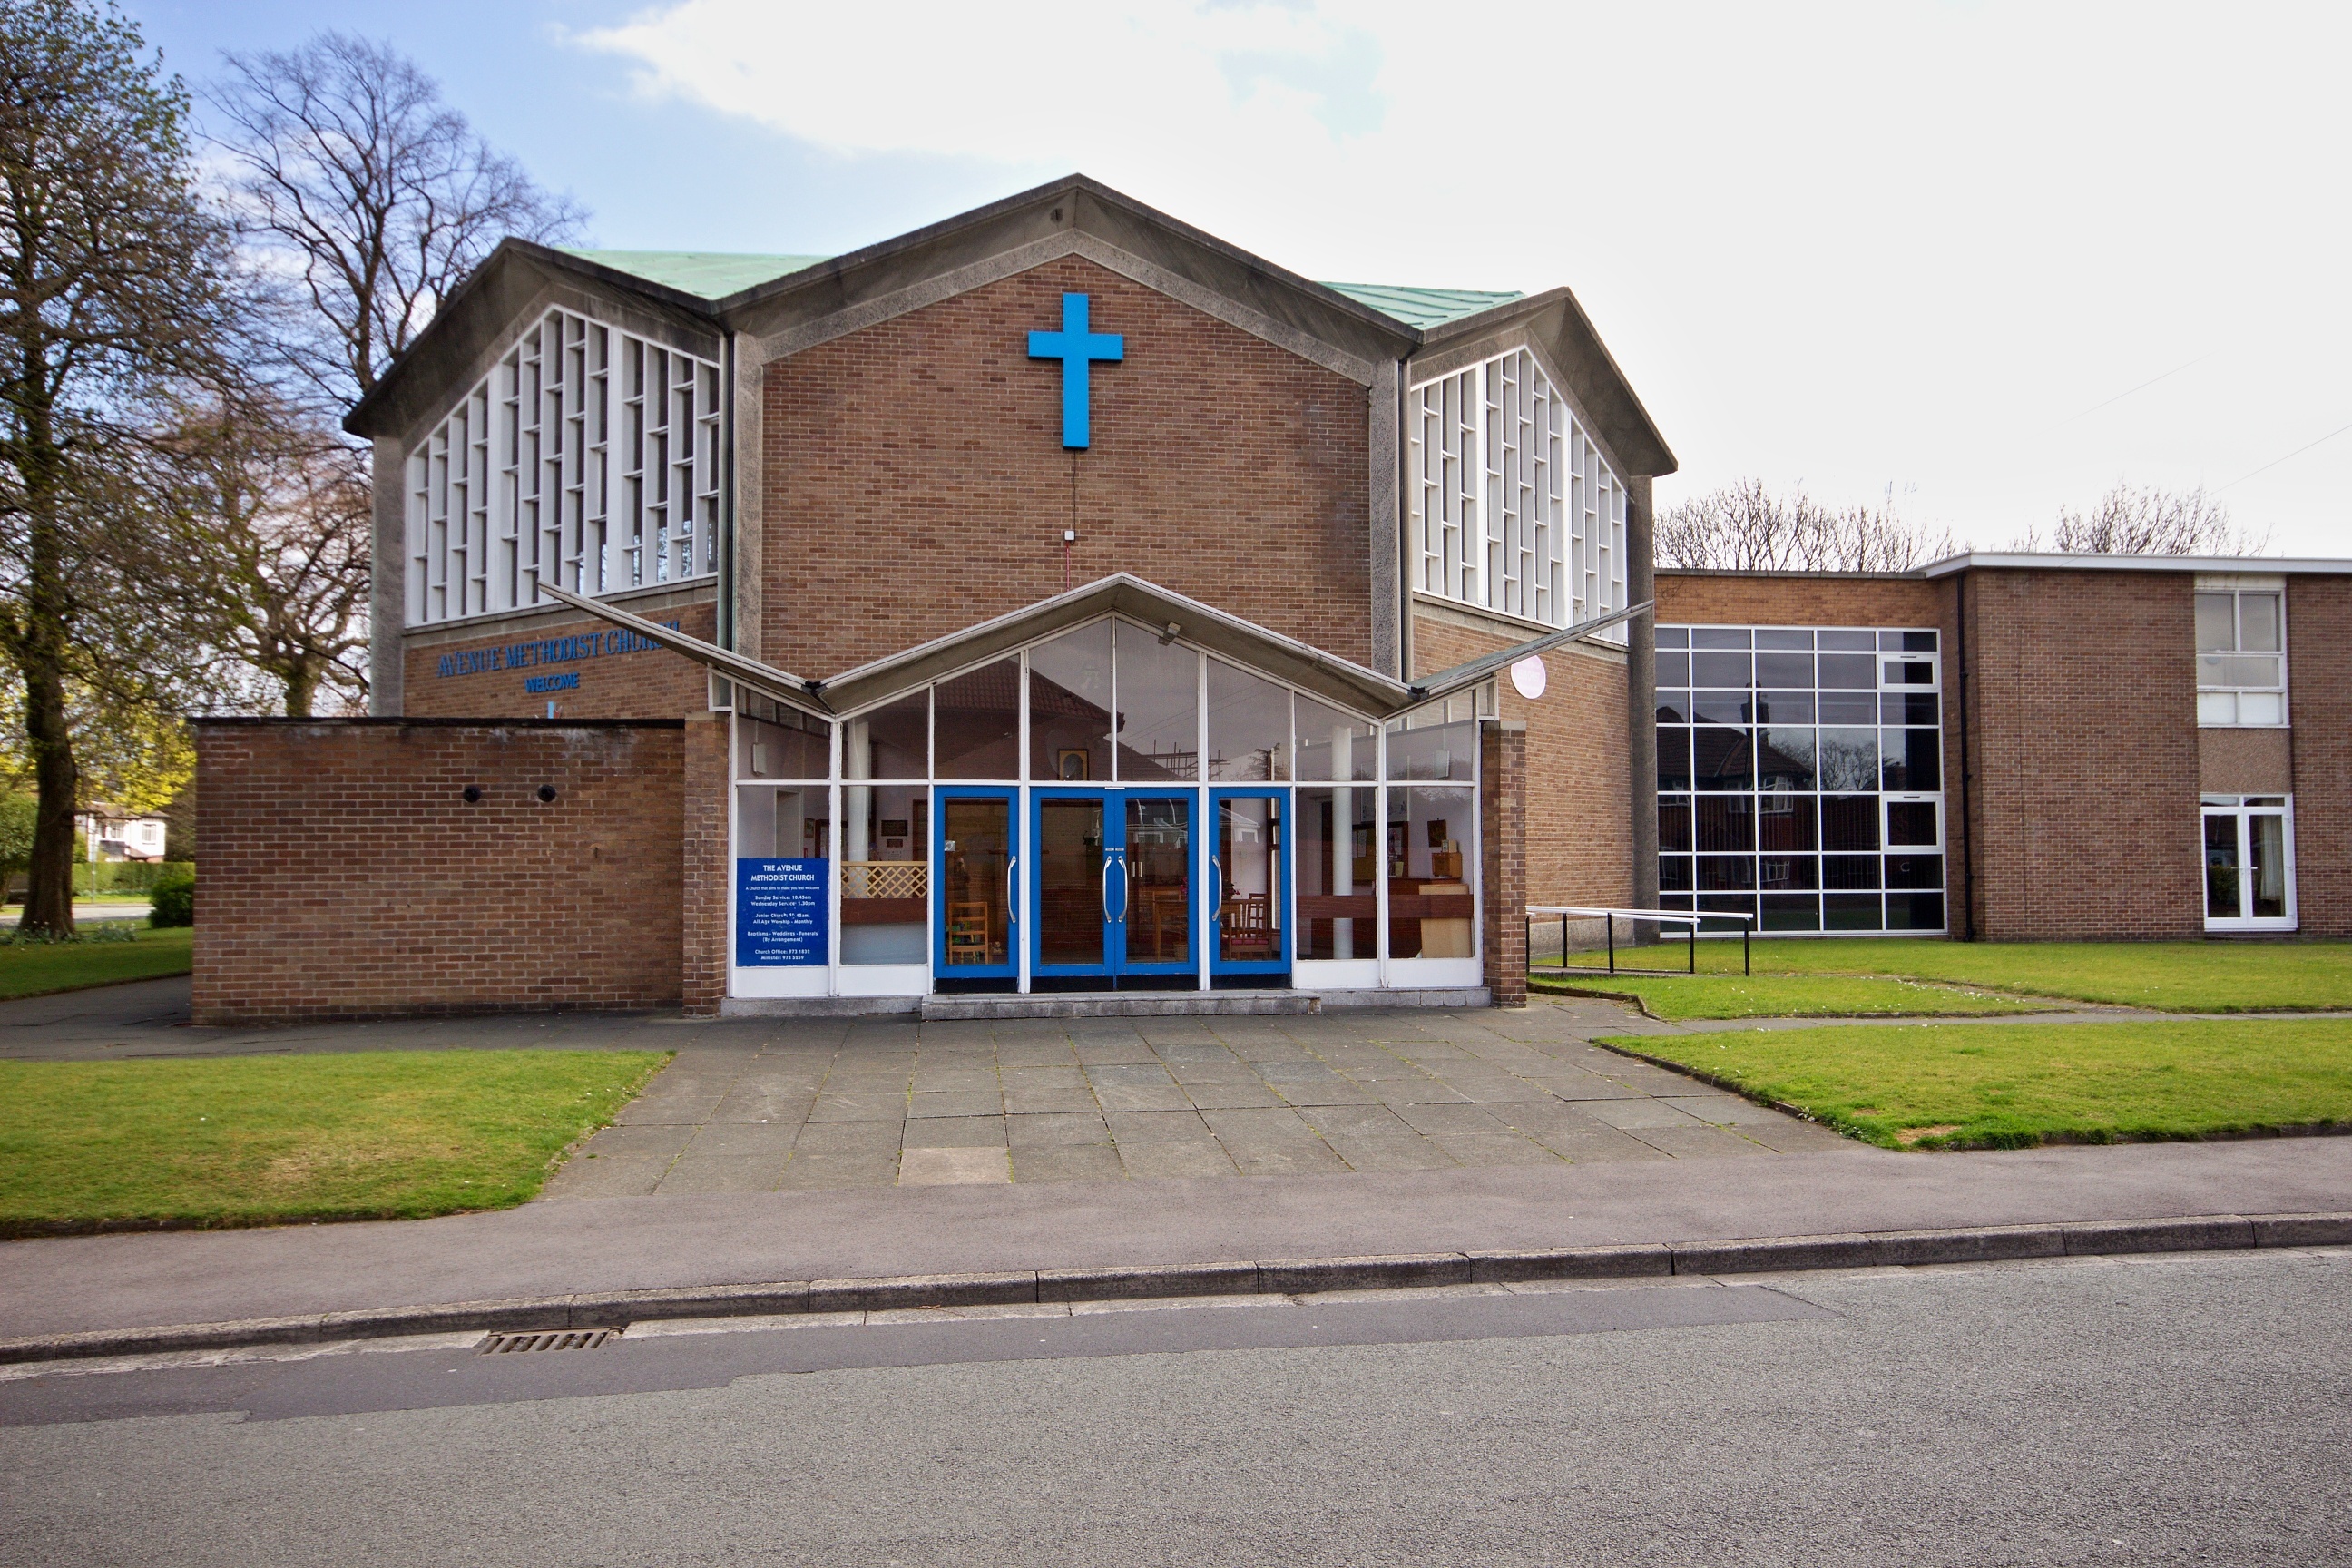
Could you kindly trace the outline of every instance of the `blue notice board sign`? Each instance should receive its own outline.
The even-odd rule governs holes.
[[[829,912],[828,861],[822,858],[745,858],[737,860],[735,963],[740,967],[822,966],[827,963]]]

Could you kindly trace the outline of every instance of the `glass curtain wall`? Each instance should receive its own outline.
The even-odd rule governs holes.
[[[1099,911],[1103,845],[1125,843],[1129,899],[1129,963],[1224,964],[1475,958],[1477,721],[1492,699],[1465,694],[1379,725],[1143,626],[1110,618],[1089,624],[832,722],[739,689],[734,725],[739,857],[822,861],[837,904],[835,955],[843,966],[930,966],[940,980],[956,965],[990,967],[1022,962],[1013,894],[1037,888],[1048,910],[1068,901],[1074,933]],[[1025,785],[1144,785],[1116,805],[1118,838],[1101,802],[1070,798],[1049,813],[1015,863],[1006,801]],[[1099,920],[1075,949],[1032,955],[1037,964],[1103,963]],[[1217,889],[1218,910],[1196,907],[1194,879]],[[1005,796],[965,800],[995,784]]]
[[[1761,931],[1790,932],[1941,931],[1945,928],[1939,652],[1934,630],[1663,626],[1657,628],[1657,725],[1661,906],[1750,916]]]

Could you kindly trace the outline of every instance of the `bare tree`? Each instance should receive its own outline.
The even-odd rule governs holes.
[[[69,695],[77,682],[127,689],[140,673],[89,658],[124,560],[139,544],[125,521],[124,455],[136,447],[142,405],[163,381],[217,374],[217,347],[233,311],[226,289],[227,247],[221,226],[197,195],[184,127],[188,103],[178,79],[165,78],[131,23],[77,0],[0,0],[0,646],[21,689],[25,741],[38,797],[25,929],[70,935],[73,824],[79,784]]]
[[[341,700],[338,706],[363,707],[372,520],[367,454],[292,404],[263,395],[215,400],[188,411],[173,433],[158,490],[167,491],[181,552],[182,614],[193,640],[243,660],[279,687],[287,717],[310,717],[323,691]]]
[[[2119,482],[2088,512],[2062,508],[2045,548],[2061,552],[2129,555],[2221,555],[2258,554],[2268,545],[2269,534],[2232,524],[2226,507],[2208,496],[2201,486],[2179,493]],[[2020,540],[2020,549],[2033,551],[2044,548],[2038,527],[2030,527]]]
[[[228,55],[226,75],[206,96],[221,116],[239,230],[288,276],[318,330],[293,344],[295,363],[313,387],[339,406],[364,395],[474,268],[508,233],[549,242],[574,234],[585,216],[574,204],[539,188],[513,160],[493,149],[441,100],[437,84],[392,46],[330,30],[291,51]]]
[[[1760,480],[1751,479],[1682,502],[1657,516],[1654,538],[1655,560],[1662,566],[1726,570],[1897,572],[1958,552],[1964,548],[1948,530],[1908,524],[1894,513],[1891,493],[1883,506],[1832,509],[1812,500],[1800,486],[1786,501],[1771,494]]]

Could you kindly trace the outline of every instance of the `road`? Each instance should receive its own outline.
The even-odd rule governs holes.
[[[1522,1291],[1314,1298],[1025,1316],[934,1313],[696,1333],[635,1331],[600,1349],[488,1357],[456,1341],[256,1363],[0,1381],[0,1562],[10,1563],[2311,1563],[2351,1561],[2352,1250],[2183,1255]]]

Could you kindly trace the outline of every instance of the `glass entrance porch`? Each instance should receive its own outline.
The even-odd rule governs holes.
[[[841,715],[814,715],[739,689],[733,716],[735,799],[731,826],[739,883],[732,996],[911,997],[938,993],[1475,986],[1482,982],[1477,934],[1477,724],[1493,694],[1473,690],[1384,721],[1365,717],[1186,643],[1172,625],[1153,629],[1108,614]]]

